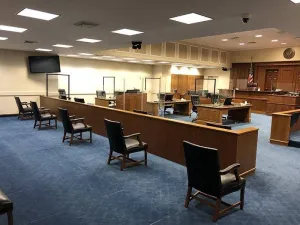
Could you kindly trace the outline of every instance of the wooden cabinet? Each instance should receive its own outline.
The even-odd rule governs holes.
[[[265,89],[266,91],[270,91],[275,90],[277,89],[277,85],[278,77],[279,70],[267,69],[266,72]]]
[[[147,106],[147,93],[126,93],[125,96],[125,107],[124,104],[124,94],[118,95],[116,98],[116,108],[119,109],[129,111],[133,111],[134,109],[139,110],[145,110]]]
[[[295,74],[295,90],[296,92],[300,92],[300,70],[298,73],[298,70]]]
[[[195,79],[204,78],[203,76],[184,75],[176,75],[172,74],[171,77],[171,91],[172,91],[176,89],[177,91],[177,93],[183,94],[187,93],[190,90],[194,90],[195,88]],[[203,88],[203,80],[197,80],[196,87],[197,90],[202,90]]]
[[[294,78],[294,68],[292,67],[284,67],[280,69],[280,72],[278,77],[278,81],[277,88],[282,90],[287,91],[293,92],[294,90],[294,82],[293,84]]]

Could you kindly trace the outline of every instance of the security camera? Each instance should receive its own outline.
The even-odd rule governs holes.
[[[142,42],[140,41],[132,41],[132,49],[141,49],[142,45]]]
[[[247,13],[248,14],[244,14],[241,16],[243,24],[244,23],[248,23],[251,18],[251,14]]]

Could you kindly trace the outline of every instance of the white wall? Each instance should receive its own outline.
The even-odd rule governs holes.
[[[218,94],[218,89],[229,89],[230,77],[230,70],[226,71],[222,71],[221,67],[216,69],[204,69],[204,73],[203,73],[205,78],[208,78],[209,76],[216,77],[216,91]],[[210,90],[208,91],[213,92],[213,81],[206,81],[205,79],[203,87],[206,90]]]
[[[77,96],[88,98],[86,101],[94,103],[95,91],[100,89],[102,89],[102,80],[103,76],[116,76],[116,89],[123,90],[124,84],[124,79],[126,85],[125,89],[142,88],[142,78],[152,76],[152,65],[143,65],[95,60],[61,57],[61,69],[62,73],[66,73],[71,75],[71,93],[81,94],[84,93],[91,93],[91,96]],[[0,115],[9,114],[14,114],[18,112],[16,104],[13,95],[30,95],[28,96],[21,96],[21,101],[39,101],[39,95],[45,95],[46,91],[45,74],[29,74],[27,63],[28,56],[33,55],[42,55],[36,52],[28,52],[4,50],[0,50]],[[66,78],[58,77],[51,77],[49,81],[49,95],[57,95],[57,88],[64,88],[67,90]]]

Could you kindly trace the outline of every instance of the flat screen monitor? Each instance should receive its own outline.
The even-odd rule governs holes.
[[[165,101],[173,101],[173,94],[166,94],[165,97]]]
[[[224,105],[231,105],[232,99],[233,98],[226,98],[224,102]]]
[[[30,73],[48,73],[61,72],[59,56],[29,56],[29,63]]]
[[[106,97],[106,92],[104,91],[96,91],[96,96],[99,98],[105,99]]]

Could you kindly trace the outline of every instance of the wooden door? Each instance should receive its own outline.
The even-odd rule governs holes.
[[[293,85],[294,77],[294,68],[292,67],[282,67],[278,76],[277,88],[280,89],[282,89],[284,91],[290,91],[290,92],[294,91],[294,83]]]
[[[178,75],[172,74],[171,77],[171,92],[175,91],[173,90],[178,90]]]
[[[300,92],[300,72],[297,72],[295,84],[295,92]]]

